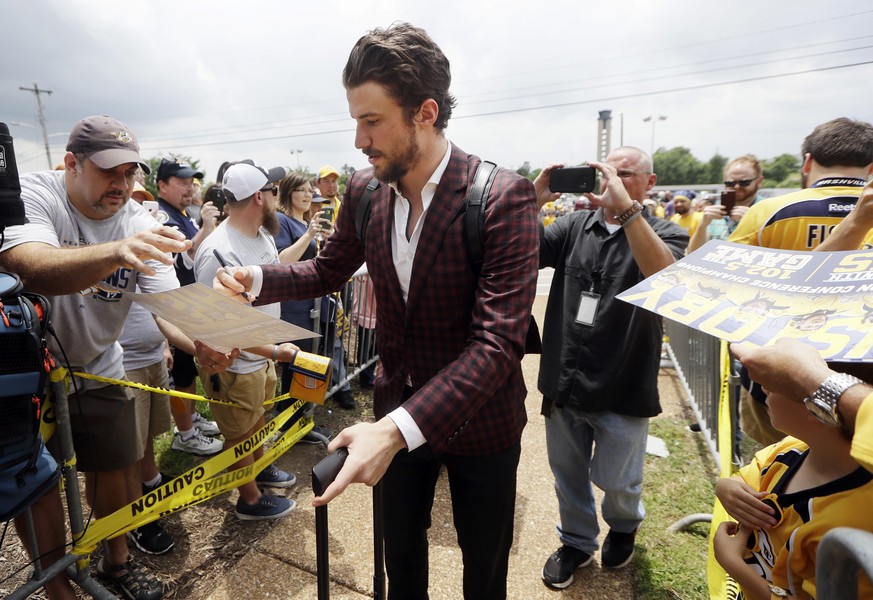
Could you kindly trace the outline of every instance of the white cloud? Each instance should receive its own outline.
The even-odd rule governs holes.
[[[460,102],[446,134],[463,148],[507,166],[542,165],[555,161],[577,163],[595,157],[597,111],[613,110],[613,140],[650,149],[652,128],[641,120],[648,115],[667,115],[655,125],[655,146],[686,146],[702,161],[717,152],[729,156],[752,152],[764,158],[798,150],[803,137],[818,123],[843,115],[873,121],[873,109],[863,85],[873,71],[869,65],[824,71],[813,69],[873,61],[872,49],[851,50],[870,45],[873,13],[865,1],[832,1],[824,17],[820,1],[780,0],[765,3],[742,0],[725,5],[685,0],[605,2],[546,0],[538,2],[446,0],[438,6],[389,0],[376,3],[251,1],[246,3],[156,0],[15,2],[4,9],[4,29],[15,66],[0,73],[0,119],[36,125],[34,97],[17,89],[34,82],[55,92],[44,100],[49,132],[65,132],[84,115],[105,112],[129,123],[140,139],[146,156],[178,152],[198,158],[210,177],[223,160],[253,157],[263,164],[306,165],[312,170],[325,163],[365,166],[362,154],[355,150],[340,76],[351,45],[370,28],[405,19],[427,29],[453,63],[453,89]],[[38,130],[13,126],[21,171],[45,168],[46,162]],[[61,160],[63,136],[51,138],[53,161]],[[773,76],[800,70],[810,73],[778,78]]]

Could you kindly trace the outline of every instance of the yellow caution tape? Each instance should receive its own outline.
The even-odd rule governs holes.
[[[51,394],[47,394],[42,403],[40,418],[40,433],[44,442],[47,443],[54,434],[56,427],[56,419],[53,400]]]
[[[123,380],[119,380],[91,374],[80,372],[74,372],[73,375],[80,378],[92,380],[114,385],[139,389],[142,390],[187,399],[231,406],[238,406],[236,403],[220,400],[199,395],[140,383]],[[265,406],[277,402],[291,398],[291,394],[285,394],[263,401]]]
[[[268,422],[248,439],[214,456],[115,512],[92,522],[80,538],[74,541],[72,554],[91,554],[102,540],[116,537],[157,519],[217,496],[255,479],[256,475],[279,457],[312,429],[314,423],[308,418],[300,418],[257,460],[247,467],[231,471],[223,472],[228,467],[254,452],[299,410],[305,405],[305,401],[298,401]]]
[[[731,359],[726,340],[720,342],[720,392],[718,412],[718,444],[720,477],[729,477],[736,471],[733,462],[733,425],[730,412],[730,392],[729,379],[731,372]],[[716,531],[722,522],[732,520],[723,507],[717,497],[713,509],[709,540],[707,567],[707,576],[710,595],[711,600],[732,600],[737,597],[738,586],[726,573],[714,557],[713,546],[712,542]]]

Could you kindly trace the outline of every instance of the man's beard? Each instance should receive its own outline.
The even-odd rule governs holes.
[[[263,218],[262,225],[271,235],[275,236],[280,230],[280,224],[275,209],[269,209],[265,204],[263,211]]]
[[[392,159],[384,154],[381,156],[388,162],[382,167],[374,166],[374,173],[376,178],[384,183],[388,183],[397,181],[406,174],[416,163],[420,155],[420,148],[416,142],[414,129],[410,127],[406,145],[401,150],[398,157]]]
[[[681,207],[681,208],[677,206],[676,208],[675,206],[675,212],[678,214],[683,215],[689,212],[689,208]]]

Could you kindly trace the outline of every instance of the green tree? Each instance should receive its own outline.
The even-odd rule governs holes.
[[[338,181],[339,185],[339,193],[340,195],[344,194],[348,181],[351,177],[356,171],[355,168],[347,164],[343,164],[340,169],[340,177]]]
[[[772,159],[762,161],[763,174],[765,179],[763,187],[798,187],[787,182],[799,181],[800,161],[798,157],[794,154],[784,153]]]
[[[728,158],[717,153],[705,164],[705,180],[697,183],[711,183],[716,184],[723,181],[723,177],[724,169],[728,161]]]
[[[158,196],[157,182],[156,180],[158,168],[164,158],[171,160],[176,160],[187,163],[194,169],[205,173],[199,166],[199,160],[197,160],[185,155],[172,153],[167,157],[160,155],[147,159],[147,163],[149,167],[150,173],[146,175],[145,187],[156,199]]]
[[[520,168],[516,169],[516,172],[524,177],[529,178],[531,171],[531,167],[529,161],[525,161]]]
[[[662,149],[657,150],[653,158],[654,169],[658,176],[658,184],[665,185],[676,185],[704,183],[707,176],[707,166],[698,161],[691,153],[690,149],[683,147],[676,147],[668,150]]]

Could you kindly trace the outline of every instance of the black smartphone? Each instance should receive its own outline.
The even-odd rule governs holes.
[[[226,202],[226,197],[222,189],[216,186],[212,186],[205,195],[204,202],[212,202],[215,207],[219,212],[220,215],[223,211],[224,206]]]
[[[729,215],[735,206],[736,202],[736,190],[726,190],[721,192],[720,200],[720,204],[725,208],[725,214]]]
[[[320,209],[323,213],[320,219],[326,220],[328,221],[332,221],[334,208],[329,206],[324,206],[326,207]],[[322,224],[320,229],[327,229],[327,227]]]
[[[596,181],[596,168],[588,166],[572,167],[557,169],[553,170],[550,175],[549,188],[551,192],[568,193],[573,193],[578,194],[595,191]]]

